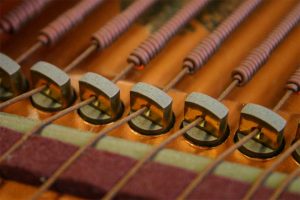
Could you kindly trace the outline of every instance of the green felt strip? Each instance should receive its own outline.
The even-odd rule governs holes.
[[[154,158],[155,162],[161,163],[197,172],[201,170],[209,163],[211,159],[201,156],[169,149],[164,149]],[[137,159],[141,158],[146,152],[150,150],[151,146],[146,144],[130,141],[124,139],[108,136],[101,140],[96,144],[96,148],[99,149],[104,150]],[[56,125],[53,124],[44,129],[41,134],[43,136],[80,146],[87,142],[93,133]],[[245,182],[252,183],[261,172],[261,169],[245,165],[225,161],[213,172],[217,175]],[[31,129],[38,121],[11,114],[0,112],[0,126],[6,127],[23,133]],[[265,183],[266,187],[275,188],[282,182],[286,175],[282,173],[274,172]],[[297,178],[289,187],[290,192],[300,193],[300,178]]]

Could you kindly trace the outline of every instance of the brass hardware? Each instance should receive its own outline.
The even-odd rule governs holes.
[[[130,100],[131,112],[137,111],[143,107],[149,108],[141,115],[131,120],[129,124],[133,130],[145,135],[155,135],[162,134],[166,132],[171,129],[174,123],[174,115],[172,109],[172,98],[168,96],[165,92],[151,85],[141,82],[134,85],[130,92]]]
[[[283,132],[286,125],[286,120],[271,110],[262,106],[256,104],[248,103],[241,111],[241,115],[239,124],[239,128],[236,133],[234,138],[235,142],[251,132],[255,129],[260,129],[259,133],[255,137],[240,148],[239,149],[242,153],[250,157],[259,158],[268,158],[273,157],[280,153],[284,146],[284,137]]]
[[[28,88],[28,83],[26,79],[21,71],[21,69],[20,65],[13,60],[7,56],[1,53],[0,54],[0,101],[4,101],[19,95],[25,92]]]
[[[70,106],[75,100],[75,93],[71,85],[70,77],[63,71],[55,66],[48,63],[40,61],[34,65],[31,69],[31,73],[32,83],[34,88],[40,87],[44,85],[47,86],[42,92],[32,95],[31,99],[33,106],[39,109],[44,111],[53,112],[58,111]]]
[[[82,101],[87,99],[93,97],[93,96],[97,98],[94,102],[79,109],[78,110],[79,115],[85,120],[93,124],[104,124],[109,123],[118,119],[122,116],[124,107],[120,99],[120,91],[118,87],[114,83],[100,75],[93,73],[89,72],[82,77],[79,82],[80,94],[80,98]]]
[[[229,134],[229,130],[227,120],[228,113],[228,109],[221,103],[215,99],[211,97],[204,94],[200,93],[193,92],[187,96],[186,101],[185,99],[184,118],[182,125],[183,127],[187,125],[195,120],[200,117],[204,119],[200,124],[186,132],[184,136],[188,141],[196,145],[200,146],[211,147],[216,146],[220,144],[225,141]]]

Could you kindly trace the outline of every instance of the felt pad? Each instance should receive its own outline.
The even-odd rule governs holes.
[[[136,160],[123,156],[90,148],[59,178],[52,188],[57,191],[76,195],[87,198],[99,198],[121,178],[133,165]],[[55,140],[39,136],[32,136],[29,140],[3,163],[0,166],[1,175],[8,179],[11,179],[35,185],[39,184],[53,173],[78,147]],[[193,178],[196,174],[193,172],[182,169],[153,162],[148,162],[137,174],[120,192],[116,198],[119,199],[174,199]],[[241,199],[250,185],[249,184],[217,176],[211,175],[201,184],[191,196],[194,199]],[[20,133],[1,127],[0,128],[0,152],[1,154],[21,136]],[[267,198],[273,190],[264,188],[261,188],[255,197],[261,199]],[[300,195],[285,192],[282,199],[299,199]]]

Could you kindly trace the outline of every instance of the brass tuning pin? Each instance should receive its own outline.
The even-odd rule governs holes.
[[[40,61],[34,65],[31,69],[31,76],[32,80],[33,88],[46,87],[42,91],[31,96],[31,99],[33,106],[43,111],[51,112],[55,112],[66,108],[73,104],[76,98],[75,92],[71,85],[70,77],[63,71],[53,65],[49,64],[50,63]]]
[[[25,92],[28,88],[28,83],[24,75],[22,74],[20,65],[7,56],[1,53],[0,54],[0,101],[5,101],[11,98],[19,95]]]
[[[228,109],[221,103],[215,99],[207,95],[200,93],[193,92],[187,96],[185,101],[184,114],[184,119],[181,125],[183,128],[200,117],[204,120],[199,124],[188,131],[183,136],[190,142],[195,145],[200,146],[211,147],[216,146],[224,142],[227,138],[230,132],[227,121]]]
[[[100,75],[93,73],[89,72],[84,75],[79,81],[80,95],[80,99],[83,101],[90,98],[94,96],[98,99],[89,104],[78,109],[79,115],[85,120],[93,124],[104,124],[109,123],[118,119],[123,115],[124,107],[120,99],[120,91],[118,87],[114,83]]]
[[[147,110],[143,114],[138,116],[134,118],[128,122],[131,128],[136,131],[142,134],[147,135],[157,135],[162,134],[170,130],[174,124],[175,118],[172,109],[172,98],[168,96],[165,92],[151,85],[141,82],[134,85],[130,92],[130,108],[132,113],[144,107],[147,107]]]
[[[270,158],[275,156],[279,154],[283,150],[284,146],[284,137],[283,132],[286,125],[286,120],[279,115],[273,111],[260,105],[249,103],[241,109],[241,115],[238,129],[234,137],[235,142],[237,142],[242,139],[242,138],[256,129],[259,131],[251,140],[240,147],[239,151],[248,156],[254,158]]]
[[[299,163],[300,163],[300,147],[298,147],[292,154],[295,160]],[[298,123],[298,126],[295,139],[293,142],[294,143],[299,140],[300,140],[300,120]]]

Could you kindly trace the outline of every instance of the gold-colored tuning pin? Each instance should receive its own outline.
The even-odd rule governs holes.
[[[1,53],[0,54],[0,101],[5,101],[9,99],[19,95],[25,92],[28,88],[28,83],[24,75],[22,74],[20,65],[13,60],[7,56]]]
[[[252,133],[256,128],[259,132],[248,142],[243,145],[239,149],[242,153],[250,157],[257,158],[270,158],[275,156],[279,154],[283,150],[284,146],[284,137],[283,133],[286,125],[286,120],[279,115],[273,111],[260,105],[249,103],[241,109],[241,115],[238,129],[234,137],[236,143],[246,135]]]
[[[40,92],[31,96],[32,105],[43,111],[51,112],[55,112],[66,108],[73,104],[76,98],[75,92],[71,85],[71,82],[69,77],[66,73],[55,66],[46,62],[40,61],[34,65],[31,69],[31,75],[33,87],[34,88],[45,86],[42,92]]]
[[[300,163],[300,147],[299,147],[292,153],[294,154],[292,154],[295,160],[299,163]],[[295,139],[293,142],[294,143],[299,140],[300,140],[300,120],[298,123],[298,126]]]
[[[84,106],[78,110],[79,115],[85,120],[93,124],[104,124],[109,123],[118,119],[122,116],[124,108],[120,98],[120,91],[118,87],[114,83],[100,75],[93,73],[89,72],[84,75],[79,81],[80,95],[80,99],[83,101],[90,98],[94,96],[97,100],[94,101],[88,105]]]
[[[190,142],[195,145],[209,147],[217,146],[218,145],[225,141],[229,134],[228,121],[227,123],[228,109],[224,105],[215,99],[211,97],[204,94],[200,93],[193,92],[187,96],[185,102],[184,115],[184,119],[182,123],[183,128],[200,117],[204,119],[199,124],[188,131],[183,136]]]
[[[172,109],[172,98],[165,93],[161,90],[151,85],[144,83],[140,82],[133,86],[130,92],[130,104],[131,112],[134,112],[144,107],[147,107],[147,110],[143,114],[136,117],[129,121],[129,124],[133,130],[145,135],[155,135],[162,134],[166,132],[171,129],[174,123],[174,115]]]

